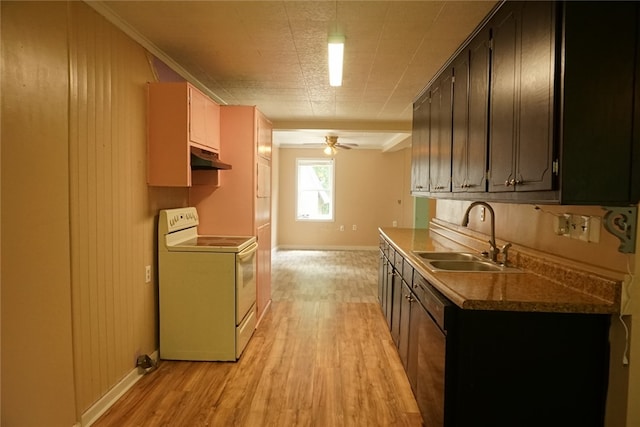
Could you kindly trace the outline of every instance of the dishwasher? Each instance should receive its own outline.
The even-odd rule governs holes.
[[[452,364],[447,362],[447,354],[452,355],[454,342],[452,335],[455,317],[453,314],[455,307],[420,275],[416,274],[413,281],[412,290],[419,301],[411,306],[411,323],[408,356],[407,374],[418,405],[424,420],[424,425],[428,427],[435,426],[440,427],[446,424],[445,415],[451,412],[444,406],[450,404],[452,399],[444,398],[452,392],[453,380],[455,375]]]

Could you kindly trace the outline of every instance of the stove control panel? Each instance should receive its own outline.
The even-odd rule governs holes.
[[[181,208],[162,210],[160,211],[159,224],[159,233],[164,234],[170,233],[184,229],[197,226],[199,224],[197,211],[195,207],[184,207],[186,208]]]

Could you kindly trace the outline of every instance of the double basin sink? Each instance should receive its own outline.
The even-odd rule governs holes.
[[[501,273],[508,272],[520,272],[521,270],[495,263],[479,255],[465,252],[440,252],[414,251],[414,254],[422,260],[430,270],[435,271],[479,272],[497,272]]]

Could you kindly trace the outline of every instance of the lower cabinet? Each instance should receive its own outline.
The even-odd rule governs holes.
[[[391,280],[392,296],[391,319],[391,336],[397,347],[399,344],[400,332],[401,314],[403,283],[404,282],[398,270],[394,269]]]
[[[406,371],[408,367],[409,341],[409,327],[411,319],[410,315],[412,308],[412,304],[416,301],[411,292],[407,283],[403,279],[402,286],[399,328],[398,351],[403,365]]]
[[[424,422],[424,426],[445,426],[445,403],[449,404],[450,400],[445,398],[446,341],[446,336],[438,327],[423,306],[417,301],[410,308],[409,340],[407,344],[408,354],[408,363],[405,368],[413,392]]]
[[[608,380],[609,354],[608,338],[610,323],[610,315],[592,314],[492,311],[460,309],[450,302],[403,259],[399,264],[400,253],[389,247],[388,251],[381,250],[379,293],[382,307],[425,425],[439,427],[564,427],[568,426],[603,427]],[[393,262],[384,254],[392,254]]]
[[[542,426],[563,427],[567,426],[602,427],[604,422],[609,360],[608,336],[611,316],[589,314],[513,312],[457,310],[450,352],[446,358],[446,388],[445,399],[453,400],[450,408],[446,406],[445,425],[452,426],[533,427]]]
[[[380,245],[380,255],[378,285],[378,296],[382,311],[386,319],[388,327],[391,328],[392,320],[392,292],[393,262],[389,260],[389,245],[381,238]]]

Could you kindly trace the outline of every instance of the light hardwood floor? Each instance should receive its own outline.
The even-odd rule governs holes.
[[[242,426],[251,427],[274,426],[280,427],[299,426],[422,426],[422,420],[377,299],[378,251],[279,251],[273,256],[272,305],[237,363],[161,361],[157,370],[146,375],[96,422],[93,426]]]

